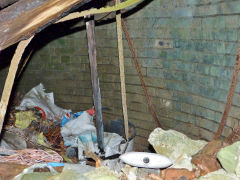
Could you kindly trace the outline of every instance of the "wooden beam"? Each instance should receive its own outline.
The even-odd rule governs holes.
[[[125,73],[124,62],[123,46],[122,33],[121,15],[121,14],[119,11],[116,15],[117,31],[118,44],[119,62],[120,77],[121,91],[122,106],[123,112],[124,122],[124,126],[125,134],[127,142],[128,142],[129,135],[128,118],[127,106],[126,93]],[[116,0],[116,4],[119,4],[120,2],[120,0]]]
[[[93,94],[94,106],[96,111],[96,115],[97,133],[97,137],[99,148],[102,150],[104,150],[104,132],[103,127],[102,112],[101,95],[100,91],[98,73],[97,69],[96,50],[96,46],[95,33],[95,29],[94,31],[95,25],[94,20],[90,20],[86,22],[86,26],[88,42],[88,50],[90,63],[91,73],[92,86],[93,90]]]
[[[0,8],[4,8],[18,1],[19,0],[0,0]]]
[[[18,46],[12,59],[9,70],[4,87],[0,103],[0,135],[2,129],[4,120],[8,105],[9,100],[14,82],[18,68],[19,63],[21,59],[25,49],[32,39],[34,37],[32,37],[28,39],[20,42],[18,45]]]
[[[56,21],[64,15],[66,15],[73,7],[75,8],[86,2],[90,0],[39,0],[35,1],[31,0],[21,0],[6,8],[0,11],[0,51],[12,45],[21,40],[25,39],[30,36],[41,30]]]

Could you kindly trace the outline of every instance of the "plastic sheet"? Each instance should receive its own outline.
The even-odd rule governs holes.
[[[16,107],[17,110],[25,110],[28,108],[33,108],[37,107],[43,110],[44,114],[45,114],[47,119],[50,119],[55,121],[59,121],[59,124],[62,118],[66,113],[70,112],[70,110],[66,110],[59,107],[54,104],[54,97],[53,93],[45,93],[45,91],[44,86],[40,83],[39,85],[31,89],[24,97],[20,105],[21,106]]]
[[[58,174],[51,166],[47,166],[47,164],[43,163],[41,164],[35,164],[31,166],[28,168],[24,169],[22,173],[16,176],[15,176],[14,180],[23,180],[24,175],[33,173],[36,168],[43,168],[47,167],[50,171],[51,174],[53,175]]]
[[[19,129],[24,129],[28,128],[28,127],[31,123],[31,122],[35,120],[36,122],[37,118],[35,117],[34,116],[34,112],[32,111],[20,111],[22,112],[18,112],[14,115],[16,116],[16,121],[15,123],[16,127],[21,128]]]
[[[124,151],[124,148],[126,144],[124,138],[119,135],[115,133],[110,133],[104,132],[104,148],[105,146],[104,153],[104,157],[109,157],[113,155],[120,154]],[[96,133],[97,132],[92,132],[88,134],[83,134],[84,138],[83,138],[79,138],[78,143],[78,155],[80,160],[84,158],[83,153],[83,151],[89,151],[99,153],[99,151],[96,140],[95,141]],[[133,150],[132,146],[133,140],[131,140],[129,148],[126,149],[126,152],[132,151]],[[84,139],[87,141],[83,141],[83,139]]]
[[[109,168],[115,172],[116,172],[120,173],[122,168],[126,167],[125,166],[125,164],[117,158],[118,159],[114,159],[110,160],[112,159],[102,161],[101,164],[101,165],[109,167]]]
[[[81,135],[85,134],[89,136],[91,136],[91,132],[94,131],[96,131],[96,129],[93,122],[93,116],[91,115],[86,111],[85,111],[78,116],[75,117],[77,118],[70,119],[70,120],[66,122],[65,117],[63,118],[64,122],[64,126],[62,127],[61,128],[61,134],[64,140],[64,145],[67,146],[72,146],[77,147],[77,138]],[[86,141],[87,143],[87,140]]]
[[[25,149],[27,148],[27,144],[24,138],[23,137],[25,136],[23,131],[21,129],[14,127],[6,127],[7,131],[3,132],[2,139],[1,137],[0,144],[0,148],[3,149],[7,149],[16,150]]]
[[[94,113],[93,109],[91,109],[86,111],[75,113],[70,113],[64,116],[62,120],[61,134],[64,140],[64,145],[66,146],[77,147],[78,149],[78,157],[80,160],[84,159],[83,152],[84,151],[89,151],[99,153],[98,145],[97,144],[97,140],[96,129],[93,122],[93,117]],[[104,138],[105,150],[104,148],[105,153],[104,156],[107,157],[117,154],[121,154],[121,153],[124,149],[125,145],[123,137],[115,133],[110,133],[104,132]],[[126,151],[131,151],[132,149],[133,141],[132,139],[129,143],[129,147]],[[70,149],[67,150],[70,154],[72,156],[73,153],[71,153]]]

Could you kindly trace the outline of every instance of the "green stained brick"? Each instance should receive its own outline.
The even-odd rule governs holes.
[[[183,91],[184,88],[182,84],[177,82],[171,81],[166,81],[166,87],[171,90],[182,91]]]
[[[194,43],[194,49],[197,51],[203,51],[204,49],[204,44],[200,42],[196,41]]]
[[[161,60],[162,59],[154,59],[148,58],[150,59],[144,59],[140,61],[143,67],[155,67],[162,68],[163,66],[163,62],[166,62]]]
[[[167,51],[161,51],[160,50],[159,55],[161,58],[166,58],[167,56]]]
[[[225,43],[225,53],[228,54],[236,55],[237,54],[238,44],[236,43]]]
[[[66,39],[62,38],[59,38],[54,41],[53,42],[53,46],[56,47],[60,47],[58,48],[64,47],[65,47],[65,46],[67,43]]]
[[[216,42],[216,44],[215,44],[217,48],[217,50],[216,48],[217,53],[223,53],[221,54],[225,53],[225,43],[223,42]]]
[[[51,60],[49,61],[53,64],[57,64],[60,63],[60,57],[56,56],[51,56]]]
[[[55,50],[56,54],[60,55],[58,54],[68,55],[72,55],[76,53],[74,52],[76,52],[74,48],[56,48]]]
[[[195,67],[195,72],[201,74],[209,74],[210,66],[209,65],[201,64],[196,64]]]
[[[226,39],[224,40],[229,41],[237,41],[238,39],[238,29],[229,29],[225,31],[225,35]]]
[[[164,76],[163,69],[151,68],[147,68],[147,76],[150,77],[163,78]]]
[[[235,28],[239,28],[240,25],[239,20],[239,15],[234,15],[236,16],[225,16],[225,24],[226,26],[224,27],[232,29]]]
[[[40,57],[40,61],[44,62],[45,63],[50,63],[51,61],[51,56],[49,55],[41,55]]]
[[[230,14],[237,13],[239,12],[240,6],[238,1],[232,1],[230,2],[224,2],[221,7],[222,7],[220,13],[226,14]]]
[[[71,63],[70,58],[70,56],[62,56],[61,58],[61,62],[65,65],[69,65]]]
[[[213,29],[209,28],[203,28],[202,31],[202,38],[205,40],[214,40],[216,38],[215,35],[215,31]]]
[[[180,50],[176,49],[172,50],[168,50],[167,53],[167,57],[165,58],[170,59],[177,59],[179,56]]]

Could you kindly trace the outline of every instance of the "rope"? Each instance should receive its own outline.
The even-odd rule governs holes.
[[[117,29],[118,43],[119,60],[120,76],[121,86],[122,104],[123,111],[124,121],[125,134],[127,142],[128,142],[129,135],[128,120],[127,106],[126,95],[125,79],[124,62],[123,48],[122,33],[121,15],[120,11],[116,16]],[[116,4],[119,4],[120,2],[120,0],[116,0]]]
[[[14,55],[11,62],[9,70],[4,87],[1,99],[0,106],[0,133],[2,130],[2,128],[5,116],[7,109],[8,104],[11,93],[15,78],[19,63],[21,59],[25,49],[30,42],[34,36],[33,36],[29,38],[29,39],[21,41],[18,45]]]

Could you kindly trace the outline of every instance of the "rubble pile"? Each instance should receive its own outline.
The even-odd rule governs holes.
[[[131,137],[128,143],[119,133],[109,132],[104,132],[104,152],[99,150],[97,142],[96,128],[94,122],[95,111],[93,107],[87,110],[74,113],[69,110],[62,109],[54,104],[53,93],[46,93],[42,84],[40,84],[25,95],[22,100],[14,100],[16,108],[12,109],[9,114],[7,123],[4,127],[2,137],[0,141],[0,178],[6,179],[23,180],[31,179],[48,180],[63,180],[67,179],[78,180],[170,180],[234,180],[240,179],[240,140],[239,136],[240,128],[236,130],[225,140],[216,140],[209,142],[198,140],[192,140],[182,133],[172,130],[164,130],[160,128],[156,128],[150,135],[148,141],[153,147],[156,153],[139,152],[133,152],[133,141],[136,131],[134,128],[130,130]],[[122,122],[119,120],[113,122],[111,129],[115,128]],[[123,130],[123,126],[118,128]],[[18,94],[18,98],[22,96]]]

